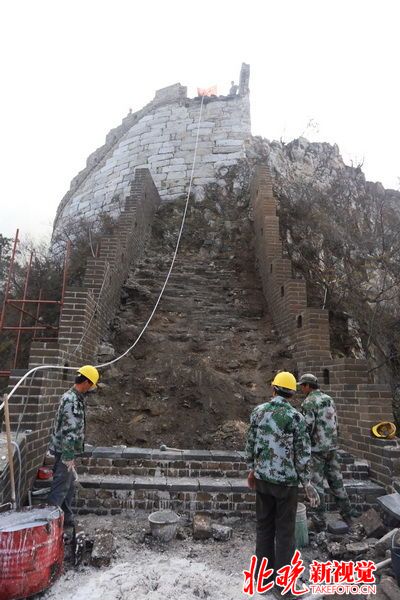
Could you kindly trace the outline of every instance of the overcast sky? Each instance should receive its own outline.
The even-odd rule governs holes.
[[[227,93],[231,79],[238,79],[241,62],[251,64],[250,90],[253,134],[286,141],[302,135],[314,140],[337,143],[346,161],[363,162],[367,178],[398,189],[400,170],[398,146],[400,141],[399,94],[399,1],[317,0],[241,0],[156,0],[137,1],[131,0],[3,0],[0,11],[0,37],[2,93],[0,97],[1,165],[1,212],[0,233],[11,236],[18,226],[25,233],[36,236],[49,235],[58,204],[69,187],[70,181],[85,165],[86,157],[104,142],[106,133],[120,122],[131,107],[135,111],[151,100],[156,89],[178,82],[188,86],[189,95],[195,95],[196,86],[218,85],[218,93]]]

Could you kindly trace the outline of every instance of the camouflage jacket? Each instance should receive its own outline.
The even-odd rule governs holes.
[[[310,439],[308,435],[304,418],[290,403],[280,396],[276,396],[269,401],[255,408],[251,414],[246,446],[246,458],[249,469],[253,470],[257,478],[276,484],[288,486],[297,486],[300,480],[303,484],[310,482],[310,467],[309,463],[311,454],[310,445]]]
[[[311,440],[311,446],[312,452],[325,452],[337,448],[337,419],[336,408],[333,399],[328,395],[319,390],[315,390],[308,395],[302,403],[301,410],[307,423],[308,430]]]
[[[83,452],[84,448],[85,422],[85,410],[83,394],[76,391],[75,388],[72,388],[62,395],[54,425],[50,448],[54,452],[60,452],[62,461],[72,460],[79,454]]]

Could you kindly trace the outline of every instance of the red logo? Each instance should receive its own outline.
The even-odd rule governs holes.
[[[308,587],[299,579],[305,570],[300,551],[296,550],[289,565],[285,565],[276,572],[274,580],[272,577],[274,569],[268,568],[268,562],[266,558],[262,559],[256,580],[257,557],[253,555],[250,562],[250,569],[243,571],[244,577],[243,592],[251,597],[255,592],[260,593],[268,591],[275,585],[280,587],[283,598],[289,592],[295,596],[301,596],[309,591],[326,595],[341,594],[353,595],[362,594],[376,594],[375,575],[376,565],[372,560],[350,561],[330,561],[322,562],[315,560],[310,564],[309,581]]]

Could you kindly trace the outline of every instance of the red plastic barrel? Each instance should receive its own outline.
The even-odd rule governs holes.
[[[28,597],[45,590],[61,575],[64,553],[63,530],[63,513],[58,507],[34,508],[17,512],[11,511],[0,514],[0,600],[14,600]]]

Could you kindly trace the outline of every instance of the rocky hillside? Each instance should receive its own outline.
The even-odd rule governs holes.
[[[293,367],[289,349],[282,345],[272,326],[262,294],[253,251],[251,222],[248,217],[248,200],[242,186],[238,186],[239,174],[235,172],[230,190],[222,193],[217,186],[209,187],[205,201],[200,204],[191,204],[176,265],[158,310],[149,328],[132,353],[105,373],[103,390],[90,402],[88,439],[91,443],[157,446],[163,443],[175,447],[243,448],[250,410],[268,397],[269,383],[275,370]],[[121,309],[114,322],[109,338],[102,348],[102,359],[123,352],[136,338],[154,306],[170,263],[183,211],[183,202],[163,205],[159,211],[143,261],[131,273],[123,289]]]
[[[293,262],[296,272],[306,278],[310,305],[329,309],[331,321],[331,343],[334,355],[364,357],[371,361],[371,377],[380,382],[390,382],[395,390],[400,381],[400,315],[398,299],[400,292],[400,192],[386,189],[380,184],[366,181],[360,165],[356,167],[345,165],[336,146],[324,143],[310,143],[302,137],[287,144],[254,138],[248,155],[252,161],[266,160],[270,166],[274,177],[274,191],[279,203],[281,234],[287,254]]]

